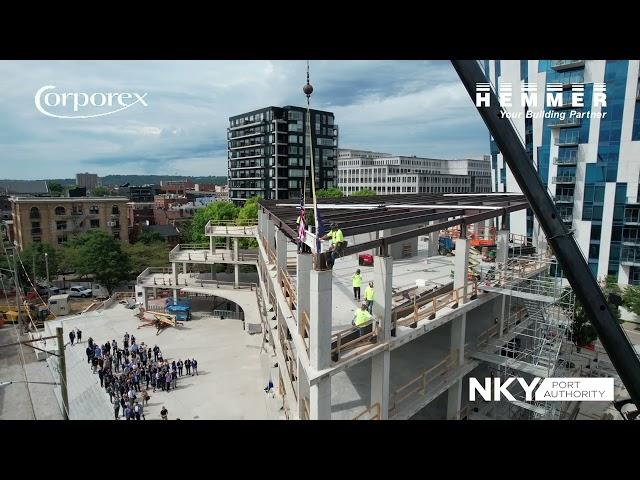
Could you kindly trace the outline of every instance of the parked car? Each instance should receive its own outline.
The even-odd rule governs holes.
[[[68,293],[71,297],[79,297],[84,298],[91,297],[92,295],[92,290],[87,288],[83,286],[73,286],[69,288]]]

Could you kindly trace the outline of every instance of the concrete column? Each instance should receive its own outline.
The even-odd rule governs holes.
[[[380,327],[378,337],[378,342],[388,341],[391,337],[392,286],[393,262],[392,257],[384,257],[376,256],[374,260],[374,284],[376,294],[374,298],[374,315],[379,322]],[[378,403],[380,407],[380,418],[384,420],[388,419],[389,401],[390,352],[391,351],[387,349],[372,357],[371,388],[371,405]]]
[[[496,263],[500,263],[504,264],[508,259],[509,239],[509,230],[501,230],[497,232],[496,241]]]
[[[182,267],[183,267],[182,270],[183,270],[182,272],[183,274],[187,274],[187,262],[183,262]]]
[[[233,259],[238,262],[239,254],[239,239],[234,237],[233,242],[233,249],[234,251],[233,255]],[[237,264],[234,264],[234,283],[235,287],[238,287],[239,281],[239,264],[235,263]]]
[[[296,314],[298,325],[301,320],[301,315],[303,311],[310,315],[310,296],[309,292],[310,284],[310,273],[312,269],[312,254],[298,254],[297,258],[296,293],[297,297],[296,304],[297,305]]]
[[[142,286],[136,285],[135,289],[136,295],[136,301],[137,303],[141,303],[146,310],[148,307],[148,300],[147,291],[146,287]]]
[[[321,271],[313,270],[310,273],[310,367],[316,371],[331,367],[331,337],[332,315],[332,270]],[[331,419],[331,378],[327,376],[310,387],[310,419]]]
[[[428,256],[430,257],[434,256],[438,254],[439,235],[439,231],[436,231],[429,234],[428,246],[427,251]],[[437,223],[437,222],[432,221],[428,223],[431,225]]]
[[[210,253],[213,254],[215,253],[215,248],[214,237],[212,236],[209,237],[210,249]]]
[[[278,271],[283,270],[286,274],[287,270],[287,237],[281,230],[276,228],[276,255]]]
[[[454,319],[451,323],[450,352],[457,368],[464,364],[464,352],[466,329],[466,314],[462,314]],[[454,289],[466,287],[467,282],[469,247],[469,240],[465,239],[457,239],[454,264]],[[461,406],[462,380],[458,380],[448,389],[447,410],[447,419],[459,419],[459,413]],[[465,299],[461,297],[459,301],[459,305],[465,304]]]
[[[266,228],[266,232],[267,242],[270,250],[275,251],[275,228],[276,228],[274,223],[266,219],[265,218]]]
[[[456,239],[455,242],[454,276],[454,289],[466,286],[468,282],[467,278],[469,262],[469,240],[465,239]]]
[[[230,237],[225,237],[225,246],[226,250],[230,250]]]
[[[260,238],[262,236],[263,226],[263,213],[261,209],[258,209],[258,220],[257,231]]]
[[[305,410],[304,399],[309,400],[310,390],[309,382],[301,360],[299,355],[297,355],[297,368],[298,376],[297,380],[298,404],[298,419],[305,419]]]
[[[178,285],[178,275],[177,264],[174,262],[172,262],[172,281],[173,285]],[[178,290],[174,288],[173,291],[173,297],[175,302],[177,302],[178,296]]]
[[[173,285],[177,285],[178,283],[178,273],[177,264],[174,262],[172,262],[172,281]]]

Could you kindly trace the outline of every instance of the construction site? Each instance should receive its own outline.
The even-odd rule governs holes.
[[[480,111],[526,194],[504,193],[460,194],[403,194],[317,198],[313,151],[308,152],[310,179],[305,176],[301,199],[259,199],[257,220],[210,221],[203,232],[209,243],[176,245],[169,253],[168,268],[146,268],[136,279],[135,292],[120,292],[74,316],[42,320],[45,329],[32,329],[30,343],[41,351],[55,378],[57,400],[69,418],[108,418],[108,400],[89,377],[83,381],[83,356],[60,362],[62,333],[79,325],[111,337],[136,329],[147,344],[170,342],[173,358],[195,350],[200,358],[206,356],[211,379],[206,388],[194,383],[176,396],[169,408],[180,412],[181,418],[261,418],[303,420],[550,420],[613,417],[614,402],[546,401],[528,400],[524,389],[512,382],[512,400],[470,400],[470,379],[533,379],[593,377],[614,378],[617,399],[637,403],[638,355],[610,313],[601,290],[537,176],[525,169],[532,168],[508,120]],[[576,302],[580,301],[601,338],[587,348],[578,348],[570,335]],[[510,233],[511,215],[531,208],[546,234],[530,237]],[[4,318],[17,322],[25,313],[33,325],[32,309],[19,297]],[[475,66],[457,62],[457,70],[468,89],[472,79],[481,80]],[[5,254],[16,264],[11,244],[4,240]],[[84,407],[90,395],[93,406],[105,402],[100,411]],[[228,274],[215,274],[214,266],[227,266]],[[361,298],[355,274],[367,289]],[[312,91],[307,75],[307,106]],[[223,375],[225,386],[212,382]],[[25,305],[25,312],[18,312],[14,305]]]

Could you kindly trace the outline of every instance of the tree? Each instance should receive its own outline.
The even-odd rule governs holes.
[[[217,201],[207,205],[205,208],[198,209],[194,215],[191,222],[191,243],[202,243],[208,240],[205,234],[205,226],[210,221],[233,221],[237,218],[239,209],[233,203],[225,201]]]
[[[576,298],[573,313],[573,321],[570,327],[571,338],[577,347],[582,347],[594,341],[598,338],[597,333],[590,320],[582,303]],[[601,287],[605,295],[609,307],[614,317],[621,324],[621,314],[615,291],[620,291],[616,281],[614,286],[609,278]],[[571,287],[565,287],[563,295],[571,295]],[[565,308],[567,314],[571,313]]]
[[[316,197],[319,198],[339,198],[343,196],[342,192],[337,188],[330,188],[328,189],[321,189],[316,191]]]
[[[122,251],[121,244],[105,231],[95,230],[73,238],[65,248],[75,249],[78,254],[73,257],[74,269],[81,276],[93,275],[96,280],[107,288],[109,295],[120,283],[130,279],[131,263],[128,255]]]
[[[139,234],[136,243],[142,243],[148,245],[155,243],[164,243],[164,239],[159,232],[155,231],[146,230]]]
[[[57,182],[53,182],[49,181],[47,184],[50,193],[55,196],[60,196],[64,194],[65,190],[64,186],[61,184]]]
[[[130,264],[130,278],[135,278],[144,270],[148,267],[166,267],[169,263],[169,248],[162,239],[160,242],[154,242],[146,243],[140,241],[134,244],[125,244],[122,248],[125,254],[128,256]]]
[[[104,186],[97,186],[92,189],[90,193],[93,196],[99,197],[110,196],[112,192],[111,191],[110,189]]]
[[[58,249],[47,243],[29,243],[20,253],[20,257],[30,277],[32,277],[33,268],[35,263],[35,274],[37,279],[46,279],[47,275],[47,260],[50,275],[55,275],[58,269]],[[47,255],[45,258],[45,252]]]
[[[377,195],[376,192],[369,188],[363,188],[351,194],[350,196],[372,196]]]
[[[249,225],[257,221],[259,208],[258,201],[263,198],[259,196],[255,196],[246,201],[242,208],[239,211],[236,221],[236,225]],[[239,242],[240,247],[244,249],[257,248],[258,246],[257,241],[252,238],[241,238]]]
[[[247,225],[256,221],[258,217],[258,212],[259,208],[258,201],[263,198],[259,196],[255,196],[247,200],[238,213],[236,221],[236,225]]]
[[[624,289],[622,297],[623,304],[626,309],[637,315],[640,315],[640,286],[629,285]]]

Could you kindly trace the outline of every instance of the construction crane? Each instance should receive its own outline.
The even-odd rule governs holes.
[[[489,106],[477,106],[477,110],[488,128],[498,147],[535,214],[557,259],[575,294],[582,304],[604,347],[637,409],[640,410],[640,360],[631,344],[610,310],[606,299],[582,254],[572,234],[562,222],[562,218],[533,165],[518,134],[503,110],[493,89],[490,89]],[[452,60],[453,66],[475,105],[476,85],[490,83],[477,61],[471,60]]]

